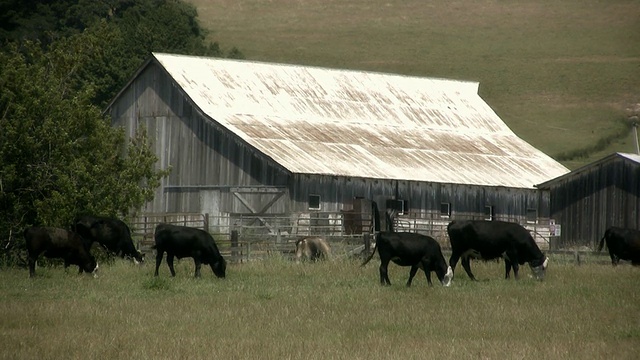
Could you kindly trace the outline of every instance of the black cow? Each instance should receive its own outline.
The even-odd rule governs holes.
[[[329,259],[331,252],[330,246],[324,238],[315,236],[311,236],[307,237],[304,237],[296,241],[296,255],[295,253],[296,263],[303,259],[307,259],[312,261],[323,260]]]
[[[28,254],[29,272],[31,278],[35,275],[35,268],[38,257],[42,254],[48,258],[63,258],[65,270],[70,265],[78,265],[80,274],[84,271],[88,273],[94,273],[95,277],[98,269],[98,265],[95,259],[90,253],[85,243],[79,235],[70,231],[64,229],[49,227],[28,227],[24,232]]]
[[[411,266],[409,278],[405,286],[409,287],[418,269],[422,269],[425,273],[428,284],[432,287],[431,275],[432,271],[436,272],[437,277],[444,286],[449,286],[453,275],[451,268],[447,266],[439,244],[436,240],[428,236],[416,233],[402,232],[395,232],[393,225],[394,221],[392,215],[396,213],[389,209],[385,212],[386,218],[386,232],[380,232],[380,218],[377,203],[372,200],[372,208],[374,227],[376,234],[376,244],[372,253],[360,266],[366,265],[373,257],[377,249],[381,262],[379,269],[380,275],[380,281],[382,285],[390,285],[388,274],[388,265],[390,261],[402,266]]]
[[[539,280],[543,279],[548,262],[548,258],[540,250],[528,230],[516,223],[497,221],[470,220],[466,221],[453,221],[449,223],[447,229],[450,240],[452,252],[449,262],[450,267],[455,271],[458,260],[462,257],[462,264],[467,274],[473,280],[477,280],[470,269],[470,259],[478,259],[489,260],[503,257],[505,264],[505,279],[509,279],[511,267],[513,268],[514,276],[518,280],[519,264],[529,263],[535,277]]]
[[[120,256],[121,258],[128,257],[132,258],[136,263],[140,263],[144,261],[144,255],[136,249],[132,240],[130,228],[122,221],[118,219],[106,217],[82,216],[75,220],[72,228],[88,242],[89,246],[94,242],[99,243],[103,248],[112,253]]]
[[[616,227],[609,227],[605,232],[603,237],[600,241],[598,248],[598,252],[601,251],[606,241],[607,248],[608,248],[612,263],[615,267],[621,259],[631,261],[633,266],[640,266],[640,231],[632,229]]]
[[[158,270],[163,258],[164,252],[167,252],[167,262],[172,276],[175,276],[174,263],[174,257],[180,258],[190,257],[194,259],[195,265],[195,277],[200,277],[201,264],[209,264],[214,274],[219,278],[225,278],[226,262],[220,253],[215,243],[213,238],[208,232],[198,229],[189,227],[166,224],[158,224],[155,230],[155,245],[152,247],[157,250],[156,261],[155,276],[158,276]]]
[[[366,265],[371,259],[377,250],[379,254],[381,262],[379,269],[380,275],[380,281],[382,285],[390,285],[387,268],[390,261],[402,266],[411,266],[409,278],[405,286],[409,287],[418,269],[422,269],[425,273],[429,285],[432,286],[431,275],[431,271],[434,271],[441,283],[445,286],[449,286],[453,275],[451,268],[447,266],[439,244],[436,240],[428,236],[416,233],[402,232],[380,232],[376,237],[376,244],[372,253],[363,263],[361,266]]]

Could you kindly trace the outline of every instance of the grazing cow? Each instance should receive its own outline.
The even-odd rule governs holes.
[[[453,221],[448,225],[447,230],[450,240],[452,251],[449,264],[454,271],[458,260],[462,257],[462,265],[468,275],[473,280],[477,280],[470,269],[470,259],[478,259],[489,260],[503,257],[505,264],[505,279],[509,279],[511,267],[513,268],[514,276],[518,280],[519,264],[529,263],[535,277],[539,280],[543,280],[548,260],[538,247],[528,230],[516,223],[497,221],[470,220],[466,221]]]
[[[193,258],[195,265],[195,277],[200,277],[201,264],[210,265],[213,272],[218,278],[224,278],[226,269],[226,261],[221,255],[216,245],[212,236],[206,231],[189,227],[166,224],[158,224],[155,230],[155,245],[152,247],[157,250],[156,261],[155,276],[158,276],[158,270],[163,258],[164,252],[167,252],[167,262],[172,276],[175,276],[174,263],[174,256],[179,259],[187,257]]]
[[[313,237],[304,237],[300,239],[296,242],[296,262],[300,262],[300,260],[305,259],[313,261],[321,260],[325,260],[329,258],[331,251],[330,247],[325,239],[321,237]]]
[[[48,258],[63,258],[65,270],[71,264],[79,266],[79,273],[85,272],[97,275],[98,265],[95,259],[91,254],[82,239],[79,235],[70,231],[64,229],[49,227],[28,227],[24,232],[28,254],[29,272],[31,278],[35,275],[35,268],[38,257],[42,254]]]
[[[621,259],[631,261],[633,266],[640,266],[640,231],[631,229],[616,227],[609,227],[605,232],[603,237],[600,241],[598,248],[598,252],[601,251],[606,241],[607,248],[608,248],[612,263],[615,267]]]
[[[376,202],[372,202],[372,211],[374,218],[374,229],[376,233],[376,244],[372,253],[360,266],[366,265],[372,259],[377,249],[381,262],[379,269],[380,275],[380,281],[382,285],[391,285],[388,275],[388,265],[390,261],[402,266],[411,266],[409,278],[405,286],[409,287],[418,269],[422,269],[425,273],[428,284],[432,287],[431,275],[432,271],[436,272],[437,277],[444,286],[449,286],[453,275],[451,268],[447,266],[439,244],[436,240],[428,236],[416,233],[402,232],[394,232],[392,215],[393,211],[386,211],[386,227],[388,231],[380,232],[380,219],[378,207]]]
[[[402,266],[411,266],[409,278],[405,286],[409,287],[418,269],[422,269],[425,273],[429,285],[432,286],[431,275],[431,271],[434,271],[441,283],[445,286],[449,286],[453,275],[452,268],[447,266],[439,244],[436,240],[428,236],[416,233],[402,232],[381,232],[377,235],[376,244],[373,251],[369,257],[363,262],[361,266],[365,265],[371,260],[377,249],[381,262],[379,269],[380,275],[380,281],[382,285],[390,285],[387,268],[390,261]]]
[[[72,228],[88,242],[89,248],[93,242],[97,242],[106,250],[123,258],[128,257],[132,258],[135,263],[142,263],[144,260],[144,256],[134,245],[129,227],[122,221],[118,219],[105,217],[83,216],[75,220]]]

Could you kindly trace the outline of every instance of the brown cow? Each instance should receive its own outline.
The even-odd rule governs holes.
[[[321,237],[311,236],[309,237],[304,237],[300,239],[296,242],[296,262],[299,262],[304,259],[313,261],[330,259],[331,251],[330,247],[325,239]]]

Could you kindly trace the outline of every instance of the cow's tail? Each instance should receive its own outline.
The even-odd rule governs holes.
[[[597,252],[599,252],[603,249],[606,237],[607,237],[607,232],[605,232],[604,236],[602,238],[599,243],[597,250]]]
[[[377,245],[378,241],[377,240],[373,250],[369,256],[361,265],[361,267],[366,265],[373,257],[375,254],[377,249]]]

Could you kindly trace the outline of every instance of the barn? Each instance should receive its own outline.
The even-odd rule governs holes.
[[[444,225],[454,218],[502,219],[532,224],[549,222],[549,193],[534,186],[567,173],[568,169],[517,136],[478,94],[479,83],[474,82],[305,66],[154,53],[106,108],[114,126],[123,126],[128,137],[145,126],[158,159],[158,167],[173,169],[142,213],[206,213],[212,227],[223,228],[251,221],[266,233],[302,234],[317,231],[333,234],[359,234],[370,231],[371,201],[376,201],[381,211],[394,208],[399,229],[418,231],[431,224]]]
[[[550,192],[550,216],[562,225],[557,247],[569,247],[579,245],[595,248],[596,243],[601,239],[607,227],[612,226],[640,229],[640,155],[627,153],[614,153],[573,171],[538,185],[539,190]]]

